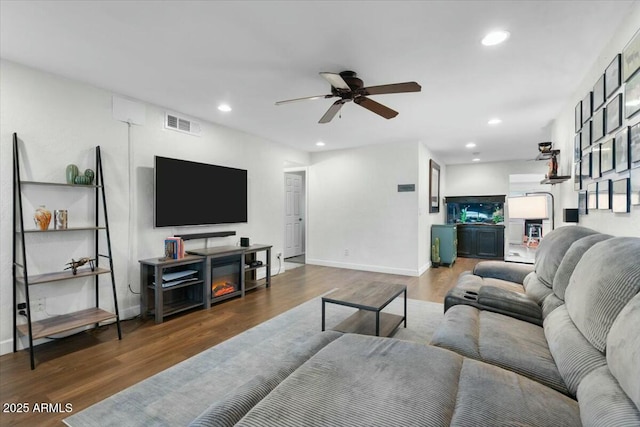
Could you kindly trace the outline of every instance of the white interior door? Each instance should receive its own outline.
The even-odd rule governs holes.
[[[286,258],[300,255],[304,253],[302,241],[303,239],[303,216],[302,205],[303,201],[302,192],[302,176],[295,174],[285,173],[285,240],[284,257]]]

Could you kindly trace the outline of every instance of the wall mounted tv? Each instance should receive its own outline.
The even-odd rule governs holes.
[[[154,173],[154,227],[203,225],[247,222],[247,171],[245,170],[170,158],[155,156]]]

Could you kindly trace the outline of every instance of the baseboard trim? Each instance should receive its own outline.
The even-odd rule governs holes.
[[[307,264],[331,267],[357,270],[381,273],[393,274],[416,277],[420,275],[418,270],[405,269],[399,268],[382,266],[361,264],[349,263],[307,258],[306,263]]]
[[[425,273],[428,269],[430,269],[432,265],[431,262],[428,262],[420,268],[419,273],[418,275],[420,276]]]

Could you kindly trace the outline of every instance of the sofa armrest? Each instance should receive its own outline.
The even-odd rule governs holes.
[[[534,301],[529,298],[525,295],[492,286],[482,286],[478,292],[478,303],[481,309],[491,311],[502,314],[532,323],[542,325],[542,308]]]
[[[481,261],[474,267],[473,274],[485,278],[493,278],[513,282],[520,284],[524,284],[524,278],[530,273],[534,271],[534,266],[530,264],[513,263],[501,261]]]

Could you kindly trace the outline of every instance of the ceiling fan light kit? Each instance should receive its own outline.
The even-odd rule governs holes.
[[[356,104],[386,119],[390,119],[397,116],[398,112],[367,97],[373,95],[414,92],[421,92],[421,86],[415,82],[408,82],[391,84],[368,87],[364,87],[364,82],[357,75],[355,71],[344,71],[340,73],[322,72],[318,73],[329,82],[331,86],[331,94],[291,99],[277,102],[274,104],[278,105],[305,100],[311,100],[323,98],[325,99],[337,97],[341,98],[333,103],[319,121],[319,123],[327,123],[331,121],[340,110],[345,103],[352,101]]]

